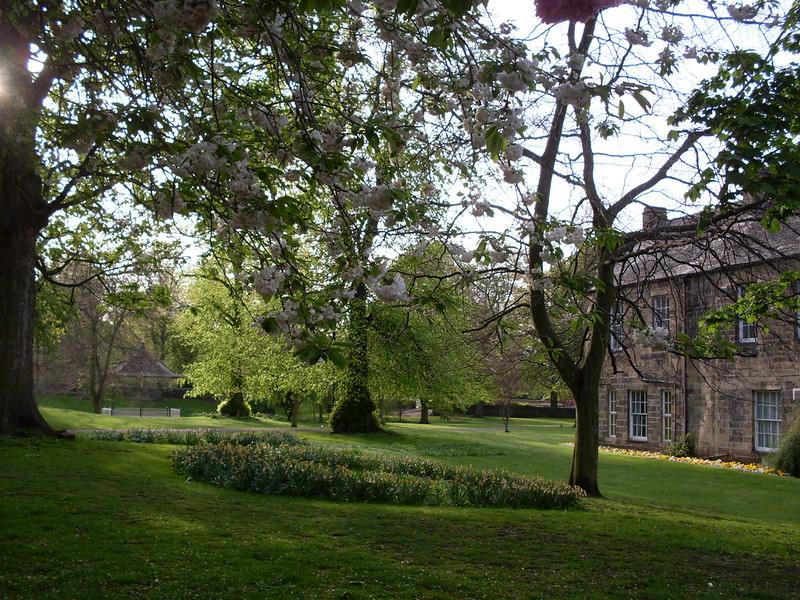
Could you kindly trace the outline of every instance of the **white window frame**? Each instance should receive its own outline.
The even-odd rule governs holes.
[[[754,446],[756,451],[763,452],[776,452],[780,443],[781,415],[782,404],[781,397],[781,390],[753,390],[754,420]],[[774,438],[774,446],[768,446],[761,443],[768,438]],[[770,399],[769,403],[763,402]]]
[[[647,390],[628,390],[629,422],[629,436],[632,441],[647,441]],[[638,411],[634,410],[637,407]]]
[[[738,321],[738,342],[745,343],[753,343],[757,342],[758,330],[757,323],[749,323],[744,319],[739,318]],[[742,297],[746,289],[746,286],[740,286],[738,289],[738,298]]]
[[[663,294],[661,295],[656,295],[652,297],[652,310],[653,316],[652,323],[653,329],[664,328],[670,331],[670,312],[671,314],[670,298],[668,294]]]
[[[662,389],[661,394],[662,422],[662,439],[666,442],[672,442],[674,437],[674,427],[675,423],[674,418],[674,396],[672,390]]]
[[[616,390],[609,390],[607,398],[608,400],[608,436],[616,439],[618,430],[618,399]]]
[[[621,304],[618,302],[613,305],[610,315],[609,322],[609,347],[612,352],[616,352],[622,349],[622,340],[624,340],[624,334]]]

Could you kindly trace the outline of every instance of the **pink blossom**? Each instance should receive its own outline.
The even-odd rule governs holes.
[[[585,21],[593,17],[600,11],[604,9],[617,6],[622,3],[622,0],[535,0],[536,11],[539,17],[546,23],[556,23],[564,21]]]

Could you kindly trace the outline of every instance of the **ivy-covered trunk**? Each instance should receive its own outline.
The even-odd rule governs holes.
[[[349,326],[349,350],[343,397],[335,404],[331,414],[331,425],[333,433],[365,433],[374,432],[380,429],[376,414],[376,406],[369,389],[367,294],[366,285],[362,282],[357,285],[355,297],[350,301]]]
[[[33,330],[35,303],[35,285],[34,272],[37,236],[47,220],[46,207],[42,199],[41,182],[33,167],[25,164],[24,155],[17,154],[6,136],[0,136],[0,291],[0,394],[0,433],[12,433],[24,430],[36,430],[48,433],[53,433],[39,412],[35,402],[33,372]]]

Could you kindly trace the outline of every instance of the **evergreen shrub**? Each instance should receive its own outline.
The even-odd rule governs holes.
[[[797,415],[789,427],[774,458],[774,466],[784,472],[796,477],[800,477],[800,415]]]

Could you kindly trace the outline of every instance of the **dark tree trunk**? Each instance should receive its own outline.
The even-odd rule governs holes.
[[[99,347],[98,321],[96,314],[90,314],[91,325],[90,326],[90,341],[91,347],[89,371],[89,393],[93,412],[97,414],[101,413],[101,399],[98,392],[98,385]]]
[[[239,373],[234,373],[232,384],[232,391],[227,399],[220,403],[217,409],[219,413],[225,416],[238,417],[248,417],[251,413],[250,405],[245,400],[242,392],[244,381],[243,376]]]
[[[299,409],[300,404],[299,397],[297,393],[290,392],[291,410],[291,427],[296,428],[298,427]]]
[[[576,406],[576,427],[575,442],[569,483],[581,488],[590,496],[597,497],[601,496],[598,484],[599,430],[598,387],[597,382],[589,382],[574,390]]]
[[[21,170],[6,146],[0,148],[0,291],[0,392],[0,433],[12,433],[27,430],[36,430],[50,434],[54,433],[39,412],[35,403],[33,373],[33,328],[35,304],[35,285],[34,272],[37,235],[46,222],[46,215],[36,215],[35,207],[44,208],[41,198],[41,182],[31,169]],[[21,181],[26,175],[32,179],[26,182]]]
[[[550,392],[550,407],[552,411],[556,411],[558,408],[558,393],[554,390]]]
[[[12,23],[15,3],[3,2],[0,6],[0,53],[2,57],[3,91],[0,95],[0,433],[11,433],[31,430],[50,434],[54,433],[38,411],[35,401],[33,371],[33,329],[35,305],[35,277],[36,244],[39,233],[45,226],[52,211],[43,197],[42,180],[37,171],[40,161],[35,149],[36,129],[39,118],[38,110],[51,82],[41,72],[33,87],[27,62],[30,56],[30,40],[24,32],[24,28]]]
[[[380,430],[376,414],[376,405],[370,394],[369,385],[367,300],[367,288],[363,282],[358,284],[355,296],[350,304],[349,355],[343,397],[335,404],[331,414],[331,424],[333,433],[365,433],[376,432]]]
[[[429,410],[428,406],[425,402],[421,402],[420,418],[419,423],[422,424],[429,424]]]

